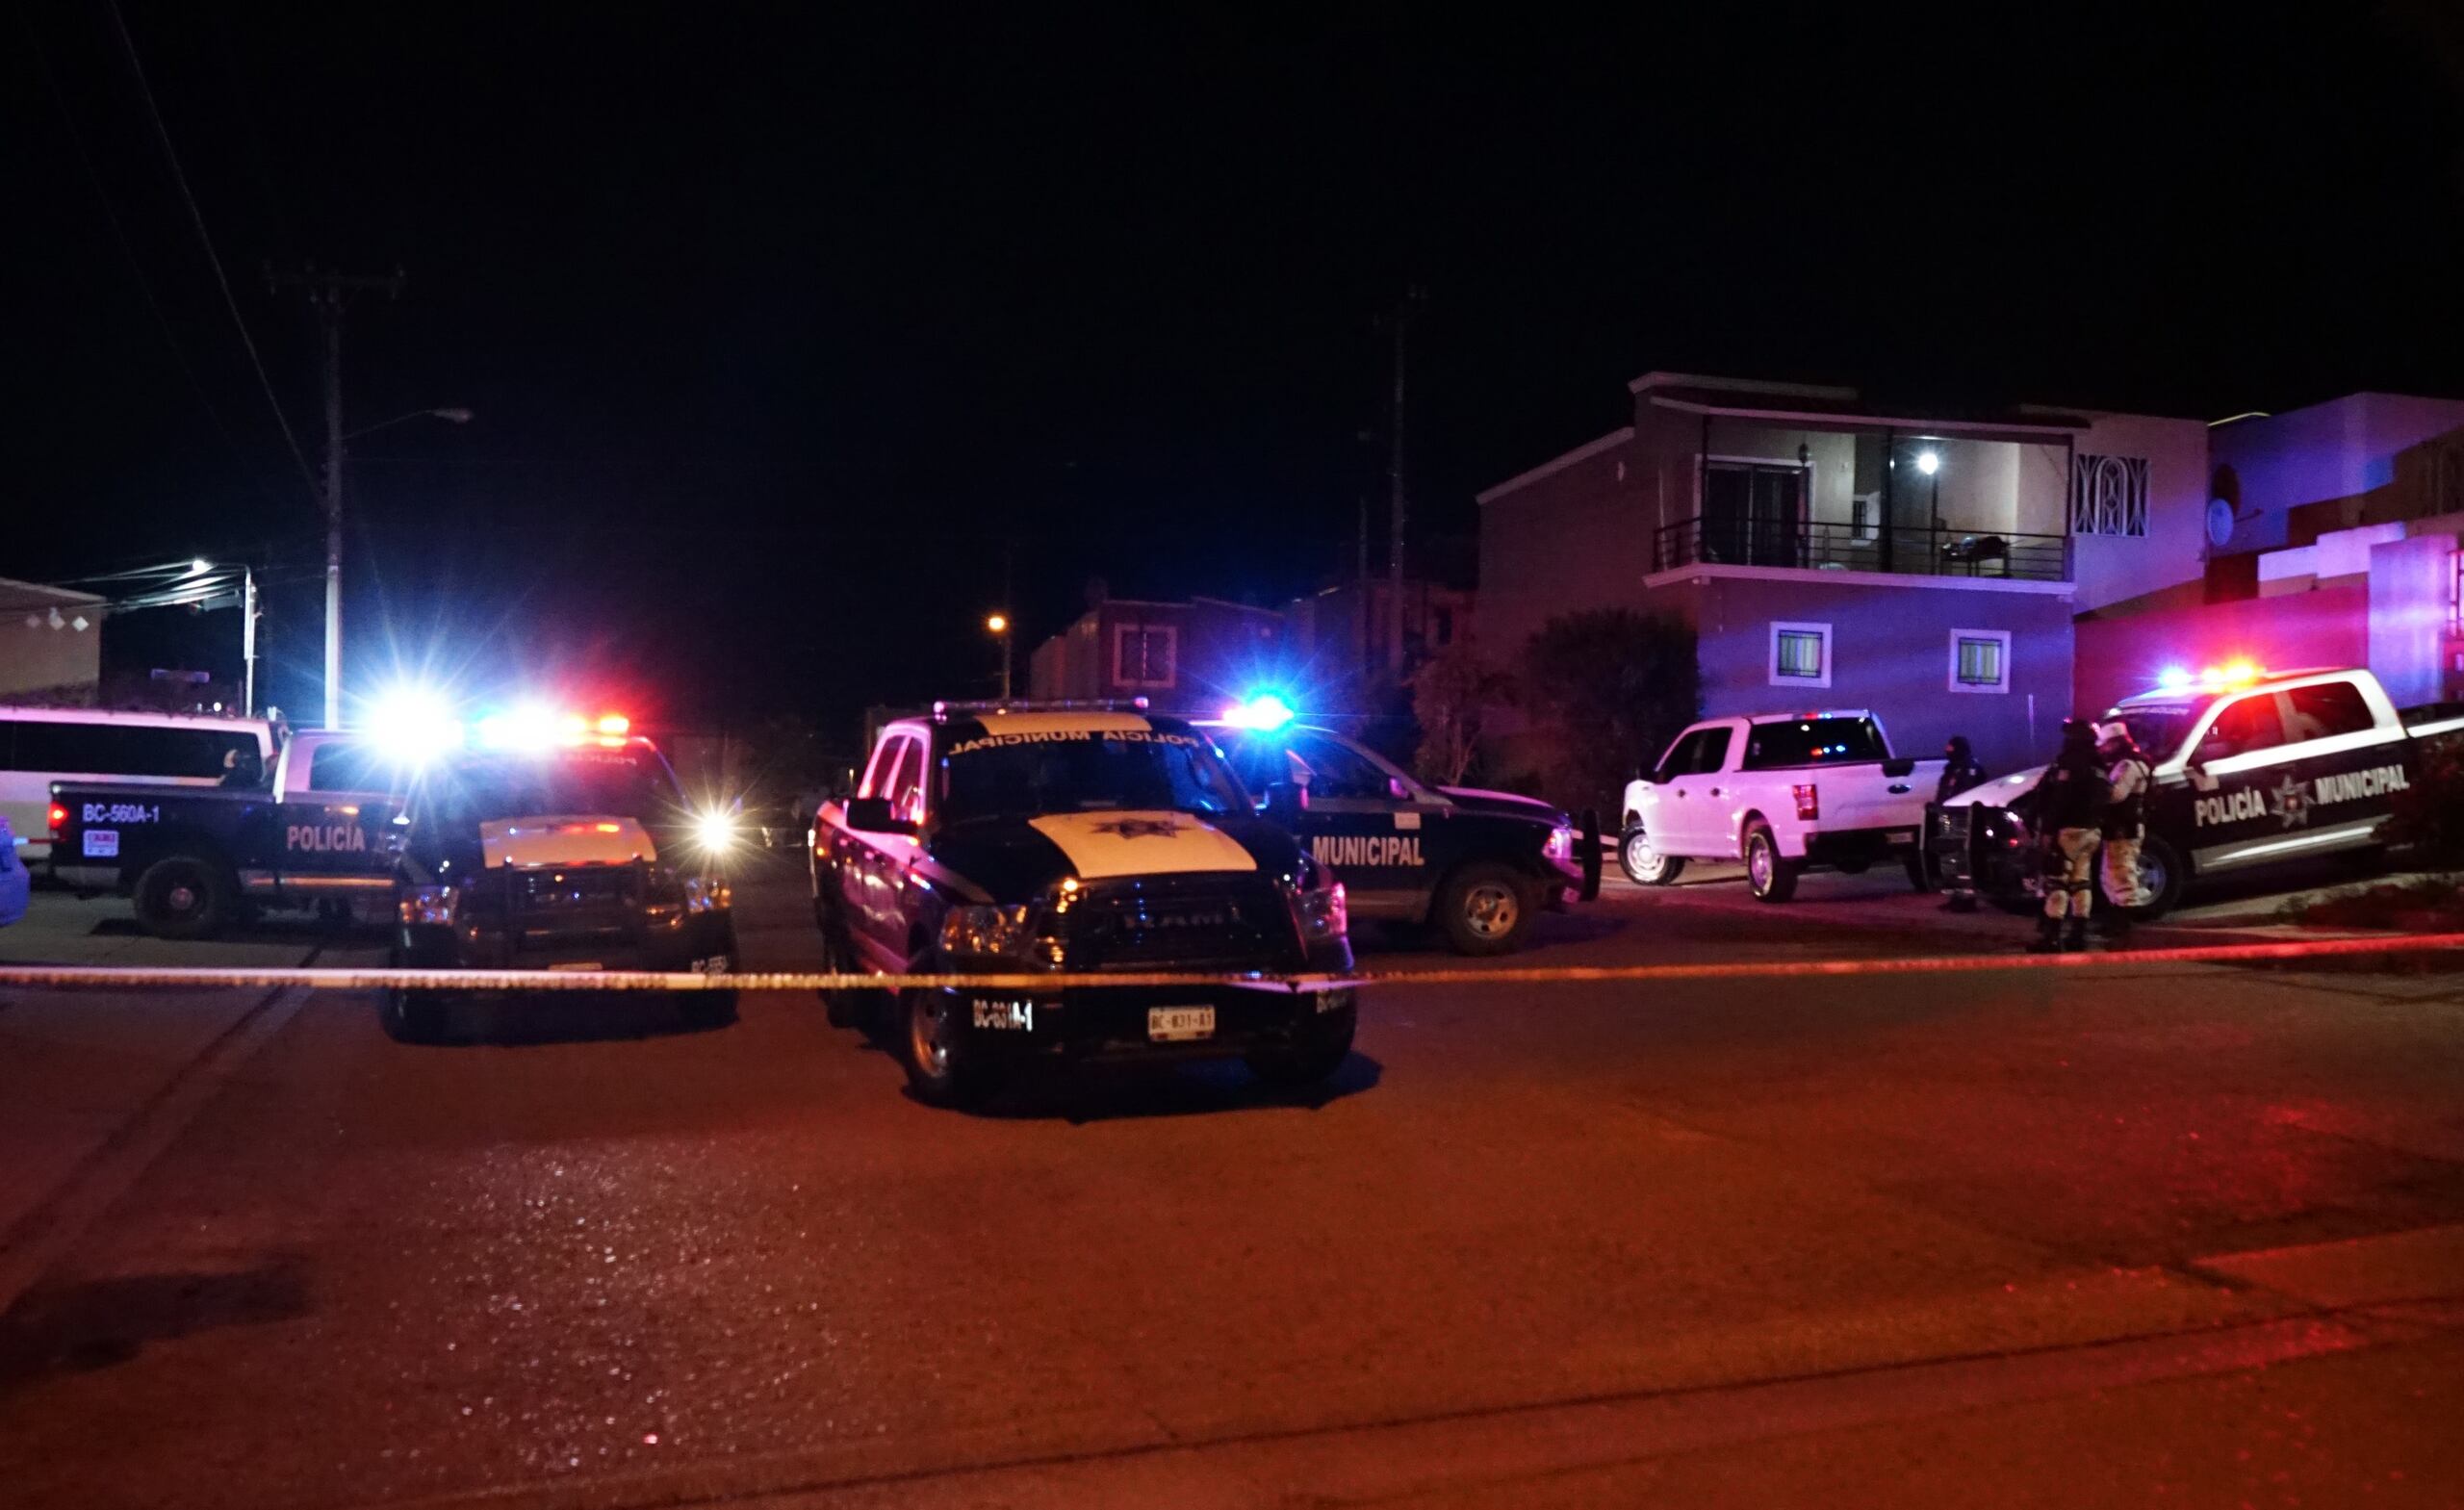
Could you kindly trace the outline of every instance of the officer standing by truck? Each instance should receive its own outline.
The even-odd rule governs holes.
[[[2028,945],[2029,952],[2041,954],[2084,950],[2094,891],[2094,864],[2110,792],[2105,767],[2098,762],[2093,728],[2087,720],[2075,718],[2065,720],[2061,752],[2032,790],[2036,832],[2043,849],[2043,909],[2037,939]]]
[[[2152,771],[2126,725],[2118,720],[2097,727],[2098,754],[2106,764],[2107,801],[2102,826],[2102,883],[2110,906],[2101,922],[2102,933],[2109,938],[2121,938],[2130,929],[2129,909],[2144,905],[2141,887],[2140,850],[2145,833],[2144,807]]]

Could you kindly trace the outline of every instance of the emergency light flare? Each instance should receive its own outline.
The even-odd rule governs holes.
[[[1292,722],[1296,714],[1281,696],[1269,692],[1255,695],[1224,709],[1223,722],[1230,727],[1263,732],[1278,729]]]
[[[442,695],[424,688],[403,687],[380,695],[372,705],[363,729],[369,738],[404,762],[418,765],[462,745],[464,732]]]

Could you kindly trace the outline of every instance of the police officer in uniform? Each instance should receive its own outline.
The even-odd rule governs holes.
[[[2097,727],[2098,754],[2106,765],[2107,802],[2102,824],[2102,883],[2107,900],[2113,905],[2100,920],[2105,936],[2118,938],[2127,934],[2130,925],[2126,910],[2145,903],[2140,887],[2139,855],[2144,834],[2144,806],[2152,772],[2125,724],[2116,721]]]
[[[2089,721],[2075,718],[2065,720],[2061,752],[2032,790],[2034,823],[2043,853],[2044,906],[2037,939],[2028,946],[2031,954],[2084,950],[2094,891],[2094,864],[2111,792],[2105,768],[2098,760],[2094,731]]]

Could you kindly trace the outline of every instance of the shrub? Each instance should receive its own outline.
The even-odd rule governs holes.
[[[1596,807],[1606,822],[1614,822],[1623,786],[1636,767],[1649,762],[1699,713],[1700,680],[1695,633],[1681,622],[1621,608],[1570,613],[1551,620],[1532,635],[1524,650],[1524,698],[1547,748],[1548,795],[1568,810]]]

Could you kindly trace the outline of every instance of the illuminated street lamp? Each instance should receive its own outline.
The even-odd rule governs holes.
[[[987,617],[984,627],[1000,640],[1002,652],[1001,686],[1000,696],[1004,704],[1011,700],[1013,680],[1013,643],[1010,621],[1004,613],[994,612]]]

